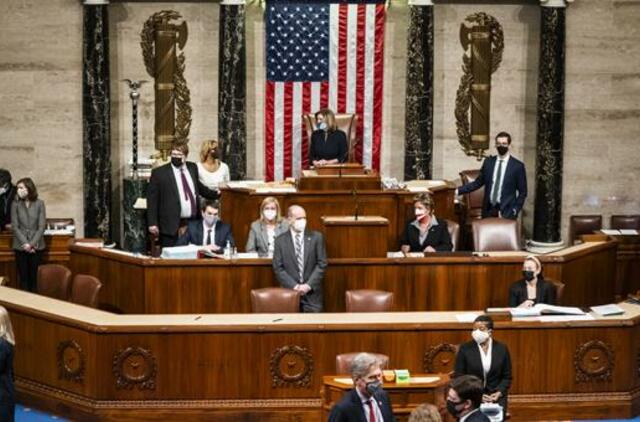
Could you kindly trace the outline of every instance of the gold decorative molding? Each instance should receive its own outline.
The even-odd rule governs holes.
[[[120,350],[114,354],[113,363],[113,372],[116,377],[116,389],[132,389],[135,385],[141,390],[154,390],[156,378],[157,368],[155,359],[150,350],[135,346]]]
[[[454,368],[457,351],[457,346],[449,343],[442,343],[430,348],[425,354],[423,360],[423,369],[425,373],[450,373]]]
[[[575,379],[577,383],[585,382],[604,381],[610,381],[612,377],[612,373],[614,365],[614,352],[610,345],[600,340],[593,340],[579,345],[574,355],[574,365],[576,373]]]
[[[72,381],[82,383],[84,379],[85,367],[85,356],[83,350],[77,342],[73,340],[66,340],[58,344],[56,358],[58,369],[58,378]]]
[[[297,388],[309,387],[311,381],[311,377],[313,370],[313,359],[308,349],[295,345],[288,345],[275,349],[272,354],[270,362],[273,387],[284,387],[291,386]]]

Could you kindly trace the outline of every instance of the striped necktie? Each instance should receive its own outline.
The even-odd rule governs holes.
[[[297,233],[295,237],[296,237],[295,243],[296,253],[296,257],[298,269],[299,278],[299,282],[303,282],[303,261],[302,238],[302,233]]]

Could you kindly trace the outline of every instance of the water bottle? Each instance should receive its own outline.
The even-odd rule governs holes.
[[[231,253],[232,253],[230,241],[228,240],[224,249],[224,257],[230,259],[231,257]]]

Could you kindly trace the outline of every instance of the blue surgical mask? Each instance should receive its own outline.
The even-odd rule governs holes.
[[[322,121],[323,122],[318,123],[317,128],[320,130],[327,130],[328,126],[327,126],[326,122]]]

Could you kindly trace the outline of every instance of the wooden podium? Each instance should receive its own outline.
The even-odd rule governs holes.
[[[325,190],[380,190],[381,180],[379,175],[371,170],[365,169],[363,164],[349,163],[343,164],[334,164],[315,168],[312,170],[303,170],[298,183],[298,190],[302,191]]]
[[[397,384],[393,382],[383,382],[383,388],[388,394],[391,402],[393,413],[398,421],[406,421],[412,410],[424,403],[431,403],[438,407],[444,421],[446,416],[445,389],[449,381],[449,376],[445,374],[416,374],[412,375],[410,384]],[[327,420],[332,407],[339,401],[345,393],[354,388],[351,378],[347,375],[337,376],[323,376],[323,386],[321,391],[323,420]]]
[[[387,253],[387,236],[389,220],[380,216],[358,216],[357,219],[353,216],[322,216],[322,220],[327,250],[327,256],[331,258],[385,258]]]

